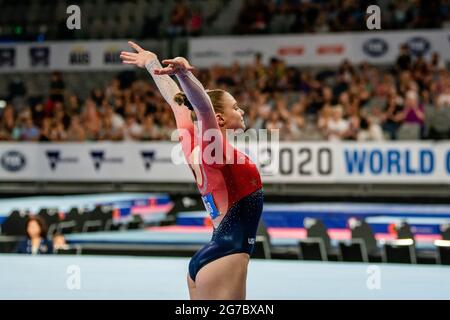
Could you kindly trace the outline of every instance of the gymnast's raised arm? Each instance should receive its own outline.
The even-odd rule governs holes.
[[[216,113],[210,98],[202,85],[191,72],[194,69],[185,58],[181,57],[161,61],[168,66],[162,69],[155,70],[155,74],[164,75],[175,74],[184,92],[196,115],[199,127],[199,132],[201,135],[201,150],[208,149],[208,152],[202,152],[203,158],[209,164],[216,166],[220,166],[224,164],[227,143],[224,143],[224,137],[218,124],[216,117]]]
[[[190,72],[194,69],[185,58],[181,57],[163,60],[162,62],[168,66],[164,68],[155,70],[155,74],[164,75],[175,74],[184,92],[193,108],[198,119],[202,127],[202,131],[212,129],[216,129],[220,132],[219,126],[218,126],[214,109],[211,100],[200,81]]]
[[[156,55],[152,52],[145,50],[133,42],[129,41],[129,46],[137,51],[136,53],[123,51],[120,56],[125,64],[135,65],[141,68],[146,68],[152,77],[160,92],[163,97],[170,106],[174,114],[178,129],[193,129],[193,124],[189,109],[185,107],[180,107],[174,100],[175,95],[181,91],[175,81],[168,75],[156,75],[155,70],[163,69]]]

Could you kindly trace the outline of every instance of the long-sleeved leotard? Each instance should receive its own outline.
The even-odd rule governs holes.
[[[184,154],[193,172],[204,203],[213,221],[214,231],[211,242],[194,255],[189,266],[190,277],[194,280],[199,270],[208,263],[227,255],[235,253],[252,253],[254,245],[257,226],[262,212],[263,198],[261,179],[256,165],[245,155],[229,144],[225,136],[220,133],[211,101],[202,85],[191,72],[180,72],[176,75],[182,88],[193,107],[198,120],[197,130],[193,125],[188,108],[179,106],[173,101],[173,97],[180,91],[175,82],[168,76],[153,75],[153,70],[160,67],[159,62],[153,61],[147,65],[159,89],[174,112],[178,128],[185,134],[181,140]],[[212,130],[214,137],[219,141],[212,140],[216,150],[220,149],[219,156],[213,159],[206,159],[209,154],[207,148],[211,146],[210,139],[207,135],[208,130]],[[188,137],[189,143],[184,141]]]

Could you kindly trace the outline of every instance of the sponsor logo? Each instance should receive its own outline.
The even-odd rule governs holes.
[[[384,39],[378,38],[374,38],[367,41],[363,44],[363,50],[368,56],[375,57],[380,57],[384,55],[385,55],[389,48],[388,44]]]
[[[72,65],[89,65],[90,63],[90,55],[89,51],[87,51],[85,47],[81,46],[74,46],[71,51],[69,57],[69,64]]]
[[[16,56],[16,52],[15,48],[4,48],[0,49],[0,67],[8,66],[9,67],[14,67],[15,65]]]
[[[162,163],[170,163],[173,161],[169,158],[156,158],[156,151],[152,150],[147,150],[149,151],[143,150],[145,151],[141,151],[141,156],[143,160],[146,171],[150,170],[152,166],[152,164],[157,162]]]
[[[278,50],[278,55],[281,56],[299,56],[304,54],[305,50],[304,46],[283,46],[285,47],[280,47]]]
[[[431,49],[431,45],[429,41],[425,38],[421,37],[414,37],[410,39],[409,39],[407,43],[409,49],[412,54],[417,55],[424,55]]]
[[[248,244],[252,244],[251,245],[255,244],[255,238],[248,238]]]
[[[121,59],[120,58],[121,49],[120,48],[115,46],[108,47],[105,51],[103,56],[104,64],[109,65],[121,65],[122,63]]]
[[[251,49],[248,49],[244,50],[240,50],[233,53],[234,56],[237,57],[251,57],[255,56],[258,52],[258,51]]]
[[[118,157],[112,157],[108,158],[105,156],[105,152],[100,150],[95,150],[90,152],[91,157],[93,161],[95,170],[100,170],[103,163],[109,163],[116,164],[123,163],[123,159]]]
[[[144,166],[146,170],[150,170],[150,169],[155,157],[155,151],[142,151],[141,154],[142,157],[144,162]]]
[[[40,66],[49,66],[50,56],[50,48],[48,47],[31,47],[29,50],[31,66],[33,67]]]
[[[53,151],[47,151],[46,153],[49,163],[50,167],[52,171],[56,170],[58,163],[76,163],[78,162],[78,158],[74,157],[64,157],[66,158],[61,157],[61,152],[59,151],[55,151],[51,150]]]
[[[209,58],[218,57],[222,56],[222,53],[217,51],[211,50],[205,50],[207,51],[203,51],[194,53],[194,57],[199,58]]]
[[[317,47],[316,52],[319,55],[338,55],[343,53],[345,49],[343,44],[337,44],[335,45],[331,44],[329,45],[321,45]]]
[[[26,159],[24,155],[21,152],[17,151],[9,151],[4,154],[3,155],[0,160],[2,167],[6,170],[12,172],[16,172],[22,170],[26,165]]]

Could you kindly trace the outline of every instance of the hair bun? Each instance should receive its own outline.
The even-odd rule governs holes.
[[[181,92],[179,92],[174,96],[174,100],[179,106],[184,105],[193,112],[194,109],[188,98],[186,97],[185,93]]]

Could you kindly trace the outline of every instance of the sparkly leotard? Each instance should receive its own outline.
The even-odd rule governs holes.
[[[263,207],[263,195],[261,179],[256,165],[244,154],[229,144],[226,138],[219,134],[214,141],[223,151],[212,161],[205,158],[205,151],[212,142],[205,138],[207,130],[215,130],[220,132],[211,102],[201,83],[197,80],[191,72],[184,72],[176,75],[182,88],[194,109],[200,126],[194,126],[189,109],[185,107],[176,105],[173,100],[174,95],[180,91],[175,82],[168,76],[154,76],[153,69],[161,67],[158,60],[154,60],[146,65],[164,97],[171,106],[174,113],[184,154],[193,173],[206,208],[210,215],[214,225],[214,229],[211,241],[193,256],[189,265],[189,274],[194,281],[199,270],[208,263],[225,256],[236,253],[246,253],[251,255],[254,247],[257,228]]]

